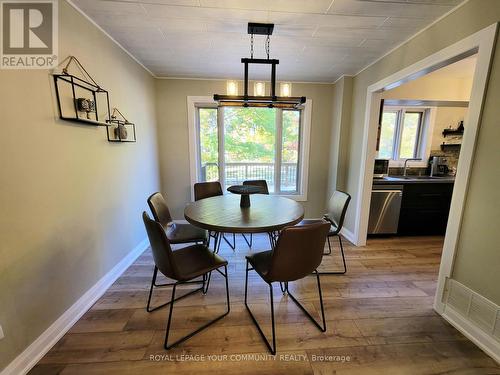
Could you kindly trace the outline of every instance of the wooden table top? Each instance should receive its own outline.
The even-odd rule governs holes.
[[[240,199],[239,195],[228,194],[204,199],[190,203],[185,208],[184,215],[187,221],[196,226],[209,230],[227,233],[257,233],[270,232],[280,230],[287,226],[294,225],[301,221],[304,216],[304,210],[302,205],[293,200],[287,198],[269,195],[259,194],[252,195],[251,200],[251,206],[247,208],[240,208]]]

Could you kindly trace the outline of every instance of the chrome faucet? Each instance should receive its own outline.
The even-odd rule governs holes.
[[[410,158],[406,159],[404,163],[404,167],[403,176],[406,176],[407,174],[407,162],[410,161],[420,161],[423,159],[419,158]]]

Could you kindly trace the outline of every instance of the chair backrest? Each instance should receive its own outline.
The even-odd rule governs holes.
[[[203,182],[194,184],[194,191],[195,201],[215,196],[223,195],[222,188],[220,182],[215,181],[213,182]]]
[[[337,231],[340,231],[342,228],[347,209],[351,198],[350,194],[340,191],[335,191],[332,196],[328,204],[328,211],[327,218],[332,221],[335,226],[337,227]]]
[[[326,238],[330,228],[330,223],[325,221],[312,224],[298,226],[288,227],[282,230],[273,253],[270,268],[267,275],[270,281],[292,281],[300,279],[312,273],[321,263],[323,255]]]
[[[150,209],[153,215],[155,221],[159,222],[165,229],[168,224],[172,222],[172,218],[169,210],[165,200],[162,195],[158,191],[149,197],[147,201]]]
[[[247,185],[256,186],[260,188],[261,189],[260,194],[269,194],[268,186],[266,180],[247,180],[243,182],[243,185]]]
[[[147,213],[143,211],[143,219],[146,229],[152,250],[154,261],[157,268],[167,277],[177,280],[179,279],[179,274],[178,269],[174,261],[171,247],[165,232],[161,224],[151,219]]]

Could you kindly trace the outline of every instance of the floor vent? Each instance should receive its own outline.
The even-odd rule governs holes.
[[[500,307],[472,290],[464,285],[452,279],[447,279],[446,291],[447,290],[445,303],[476,326],[496,339],[500,342]]]
[[[463,285],[451,279],[447,279],[447,299],[445,303],[452,306],[455,310],[465,316],[468,316],[469,305],[472,298],[472,291],[467,288],[461,286]]]

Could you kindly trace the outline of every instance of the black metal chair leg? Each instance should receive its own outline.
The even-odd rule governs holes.
[[[246,235],[242,233],[242,235],[249,248],[253,247],[252,246],[253,240],[253,235],[254,234],[250,233],[250,240],[247,239]]]
[[[277,240],[276,237],[275,237],[273,232],[269,232],[268,235],[271,247],[271,249],[274,249],[276,245]]]
[[[209,237],[213,238],[214,239],[213,250],[216,254],[218,251],[218,242],[220,235],[220,233],[216,232],[212,232],[214,233],[210,233]],[[210,241],[209,239],[208,247],[210,248]]]
[[[334,271],[332,272],[328,271],[324,271],[318,272],[320,276],[321,275],[334,275],[345,274],[347,271],[346,263],[342,240],[340,235],[337,235],[337,236],[339,240],[340,249],[343,263],[343,271]]]
[[[272,330],[272,347],[265,335],[257,321],[249,307],[247,301],[248,291],[247,293],[248,287],[248,271],[254,269],[248,267],[248,260],[247,262],[245,284],[245,305],[249,313],[251,318],[258,330],[263,340],[271,354],[274,355],[276,354],[276,339],[275,329],[274,306],[273,290],[271,282],[269,283],[270,297],[271,310]]]
[[[174,302],[179,299],[175,299],[175,292],[177,284],[183,284],[183,282],[176,283],[173,288],[172,297],[171,297],[169,314],[168,318],[166,331],[164,345],[164,349],[168,350],[177,345],[185,341],[218,321],[227,315],[230,311],[229,291],[227,266],[224,266],[224,274],[218,268],[217,270],[225,279],[226,288],[227,304],[227,310],[223,314],[208,322],[203,325],[199,328],[185,336],[184,336],[177,340],[173,343],[169,345],[168,342],[172,318]]]
[[[226,238],[224,234],[222,234],[222,237],[229,246],[234,252],[235,248],[235,235],[234,233],[232,234],[233,238],[233,243],[231,244],[227,238]]]
[[[151,283],[147,304],[146,309],[147,312],[152,312],[168,305],[171,304],[171,301],[160,305],[154,308],[150,308],[151,301],[154,287],[156,286],[155,284],[158,271],[158,268],[155,266]],[[197,280],[184,282],[184,284],[195,284],[204,283],[201,287],[193,290],[175,299],[177,301],[197,292],[205,290],[205,277],[201,280]],[[161,284],[157,286],[161,286],[159,287],[171,286],[175,287],[176,283],[168,283],[166,284]],[[208,290],[208,283],[206,288]]]
[[[213,237],[214,239],[214,251],[212,251],[216,254],[219,253],[222,234],[216,231]],[[209,272],[204,281],[204,285],[203,294],[207,293],[211,278],[211,272]],[[205,285],[206,282],[206,287]]]
[[[324,252],[323,255],[331,255],[332,252],[331,247],[330,241],[328,235],[327,237],[327,241],[329,250],[328,252]]]
[[[347,270],[346,264],[344,251],[343,246],[342,240],[340,235],[338,235],[339,243],[342,257],[343,263],[343,269],[344,269],[342,273],[345,274]]]
[[[326,322],[324,310],[322,294],[319,275],[318,271],[316,269],[315,274],[316,272],[317,283],[320,301],[322,321],[323,325],[321,326],[312,316],[305,308],[295,297],[288,289],[288,285],[287,288],[287,292],[290,297],[296,304],[314,324],[321,330],[319,331],[325,332],[326,330]]]
[[[282,291],[283,295],[286,295],[288,292],[288,282],[279,282],[281,291]]]

